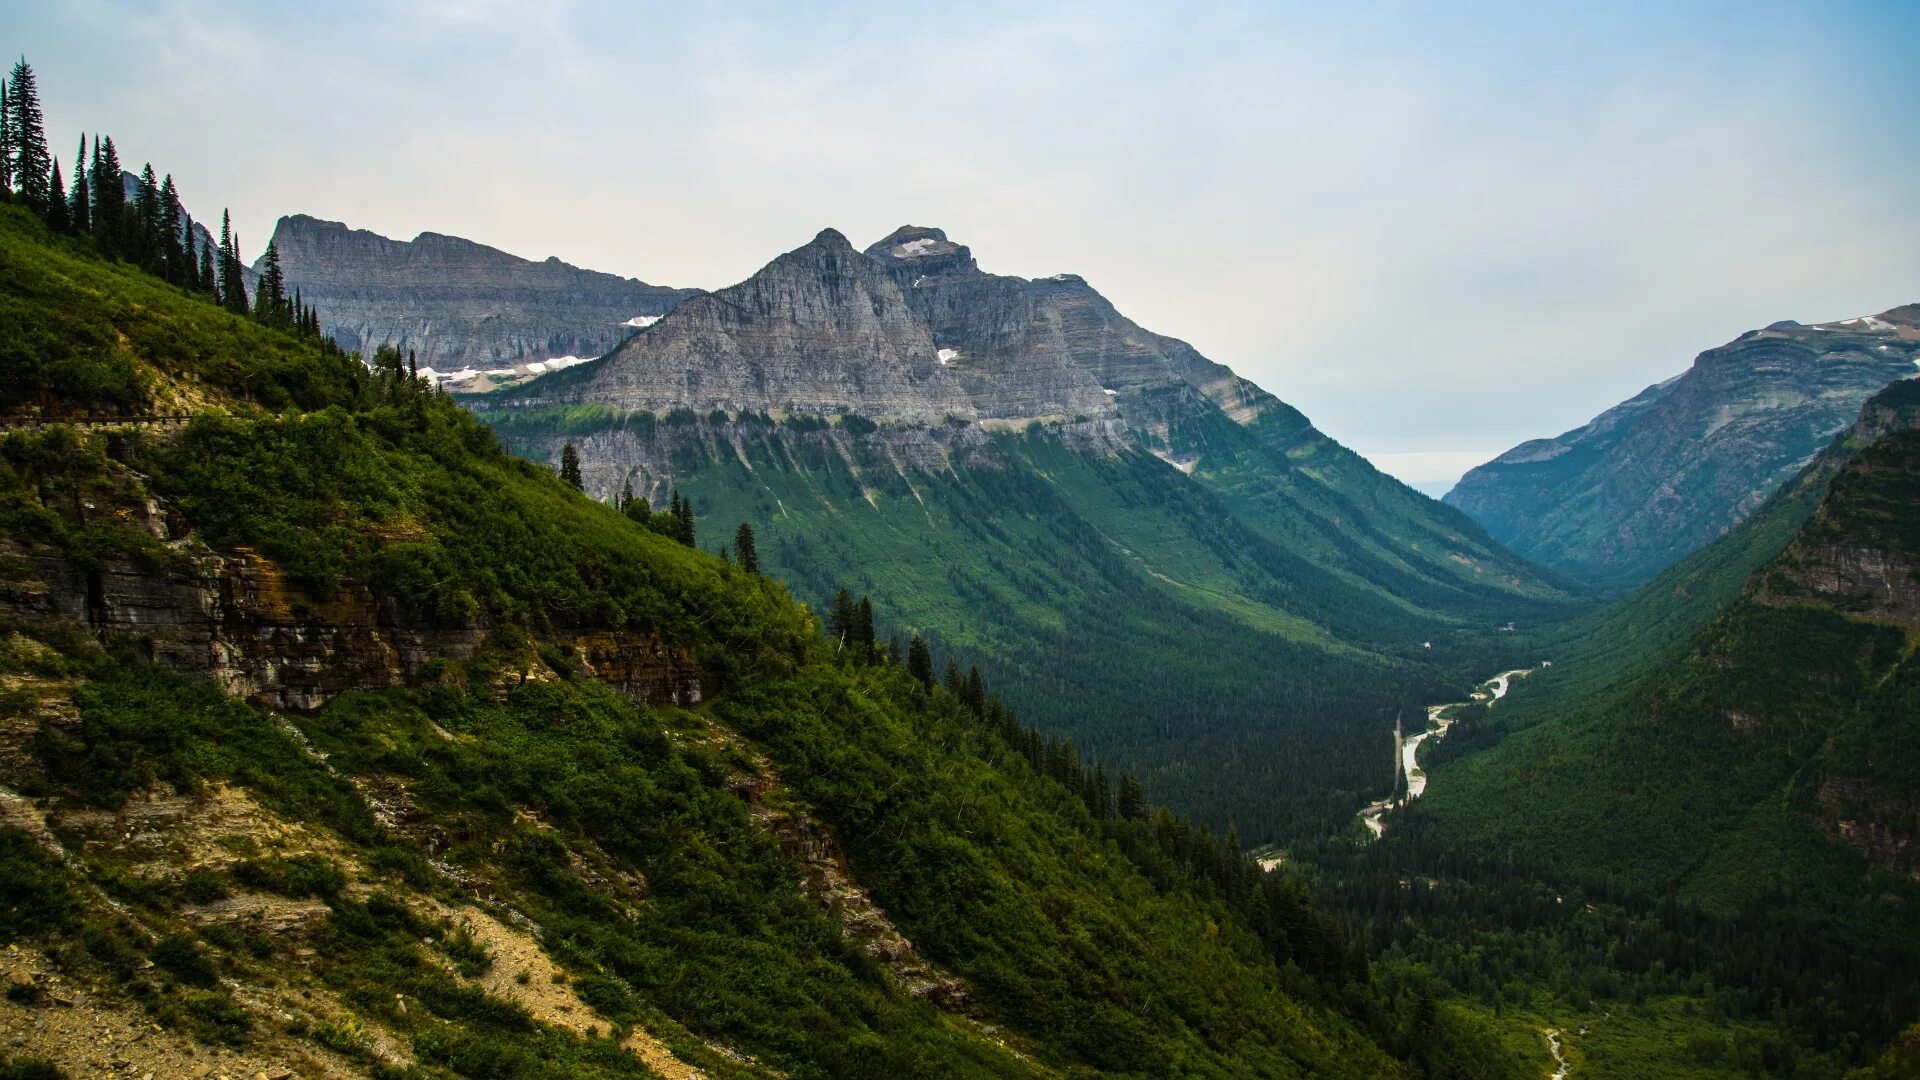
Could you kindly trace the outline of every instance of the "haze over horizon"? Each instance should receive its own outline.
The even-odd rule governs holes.
[[[1567,13],[1487,4],[1470,16],[1390,3],[1336,15],[1209,6],[1180,16],[1062,4],[931,14],[849,4],[803,17],[759,4],[716,9],[465,1],[395,11],[357,3],[323,13],[168,0],[138,5],[86,1],[9,11],[0,22],[41,73],[53,146],[65,169],[81,129],[114,134],[125,162],[173,170],[190,208],[207,217],[229,204],[250,258],[282,214],[308,213],[403,239],[428,230],[661,284],[720,288],[830,225],[862,247],[901,223],[941,226],[992,271],[1027,276],[1078,272],[1145,327],[1185,339],[1305,411],[1323,429],[1428,491],[1517,441],[1559,433],[1686,365],[1696,353],[1773,320],[1829,321],[1920,300],[1920,224],[1909,204],[1920,151],[1898,135],[1920,82],[1902,56],[1920,39],[1920,11],[1893,3],[1697,5]]]

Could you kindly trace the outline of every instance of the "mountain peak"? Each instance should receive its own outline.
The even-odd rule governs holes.
[[[844,234],[829,226],[819,231],[808,246],[828,247],[851,250],[853,246]]]
[[[865,250],[866,255],[893,269],[910,272],[916,276],[954,272],[969,273],[977,271],[977,266],[968,247],[950,241],[943,230],[931,227],[903,225]]]

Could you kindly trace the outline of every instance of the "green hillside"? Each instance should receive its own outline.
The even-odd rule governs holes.
[[[0,882],[0,928],[14,976],[0,1011],[25,1038],[6,1050],[81,1074],[104,1055],[141,1068],[193,1060],[221,1070],[425,1077],[719,1076],[1523,1076],[1531,1066],[1494,1048],[1473,1021],[1393,979],[1375,983],[1338,932],[1289,886],[1168,813],[1112,800],[1068,751],[1038,742],[991,701],[917,681],[884,654],[830,650],[811,615],[778,585],[639,526],[501,450],[492,433],[419,382],[258,324],[54,236],[16,208],[0,208],[0,349],[15,381],[0,457]],[[86,430],[24,418],[108,412],[130,420]],[[186,406],[198,414],[184,430],[139,420]]]
[[[1472,708],[1431,759],[1433,786],[1378,847],[1359,853],[1331,844],[1311,856],[1332,875],[1326,895],[1340,910],[1365,911],[1375,941],[1469,995],[1537,1009],[1615,1032],[1612,1058],[1587,1064],[1592,1076],[1639,1075],[1644,1053],[1668,1054],[1672,1075],[1717,1075],[1745,1060],[1771,1072],[1832,1075],[1885,1043],[1920,1014],[1920,940],[1914,936],[1917,779],[1905,749],[1916,723],[1914,566],[1920,565],[1920,384],[1904,382],[1871,399],[1857,424],[1745,525],[1619,603],[1538,644],[1554,661],[1494,709]],[[1379,900],[1409,873],[1431,875],[1438,892],[1410,908],[1426,917],[1396,926]]]

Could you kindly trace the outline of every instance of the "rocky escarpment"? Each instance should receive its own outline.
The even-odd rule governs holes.
[[[1644,391],[1573,432],[1524,444],[1467,474],[1446,497],[1516,551],[1538,562],[1610,588],[1631,587],[1738,524],[1856,416],[1867,398],[1890,383],[1914,375],[1920,355],[1920,307],[1908,306],[1874,316],[1809,326],[1780,322],[1700,355],[1688,372]]]
[[[537,263],[458,237],[423,232],[409,243],[300,214],[281,218],[272,237],[290,289],[318,308],[324,331],[346,349],[368,355],[382,343],[416,352],[420,365],[442,372],[495,369],[561,357],[596,357],[614,348],[640,324],[664,314],[694,293],[578,268],[553,258]]]
[[[485,640],[490,628],[480,620],[453,624],[420,619],[359,583],[345,583],[327,595],[316,595],[290,581],[276,564],[249,550],[215,553],[186,534],[177,516],[152,501],[104,510],[135,520],[175,553],[162,564],[108,559],[90,564],[0,537],[0,615],[40,622],[63,621],[79,624],[108,646],[131,646],[150,662],[207,677],[228,693],[270,708],[296,712],[312,711],[347,690],[384,688],[411,680],[434,659],[467,660]],[[643,702],[696,703],[704,696],[703,671],[690,655],[653,638],[585,631],[570,636],[571,649],[582,670]]]

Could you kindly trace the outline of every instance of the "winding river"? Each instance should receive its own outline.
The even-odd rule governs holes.
[[[1384,815],[1392,809],[1420,796],[1426,788],[1428,779],[1424,769],[1419,766],[1417,756],[1418,747],[1426,738],[1443,738],[1454,721],[1456,711],[1474,702],[1483,702],[1490,705],[1505,696],[1513,680],[1527,676],[1535,669],[1511,669],[1486,680],[1475,689],[1467,702],[1457,702],[1428,706],[1426,727],[1421,733],[1406,737],[1402,745],[1399,768],[1406,781],[1404,795],[1398,798],[1391,797],[1368,805],[1358,815],[1375,838],[1384,833]]]

